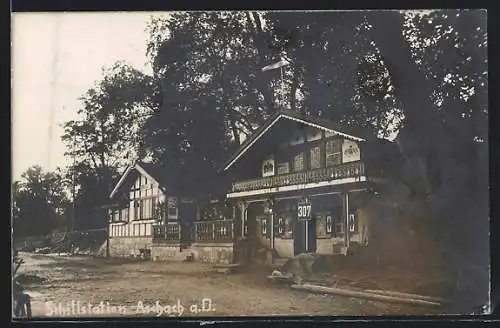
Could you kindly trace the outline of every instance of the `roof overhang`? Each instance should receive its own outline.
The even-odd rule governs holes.
[[[110,195],[109,198],[112,199],[116,194],[125,181],[127,177],[133,170],[137,170],[140,174],[145,176],[149,179],[156,182],[159,186],[159,182],[148,173],[142,166],[137,163],[136,164],[129,166],[125,171],[118,182],[115,186]]]
[[[357,177],[351,177],[326,181],[310,183],[277,187],[268,188],[237,192],[232,192],[227,194],[227,199],[233,199],[254,196],[268,195],[272,194],[288,192],[294,192],[325,187],[329,187],[363,182],[367,182],[368,178],[365,175]]]
[[[227,164],[223,167],[222,171],[226,171],[258,141],[264,135],[279,121],[283,119],[288,119],[309,126],[328,132],[356,141],[366,141],[366,139],[342,132],[320,124],[317,124],[306,119],[298,117],[285,113],[281,113],[273,119],[263,129],[252,136],[249,142],[241,147]]]

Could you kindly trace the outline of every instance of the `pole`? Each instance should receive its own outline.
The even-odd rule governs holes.
[[[309,253],[308,244],[308,227],[309,221],[307,220],[303,220],[305,227],[305,249],[306,253]]]
[[[274,213],[271,213],[270,220],[270,243],[271,249],[274,249]]]
[[[350,244],[350,237],[349,218],[349,193],[347,192],[345,192],[345,216],[346,214],[345,223],[345,245],[346,249],[349,248]]]

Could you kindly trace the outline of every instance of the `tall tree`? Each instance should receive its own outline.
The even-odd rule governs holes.
[[[118,62],[109,68],[103,70],[103,79],[96,82],[95,86],[89,89],[81,99],[82,106],[78,112],[80,119],[70,121],[64,124],[65,132],[61,139],[66,143],[68,151],[66,155],[74,160],[72,166],[68,172],[68,179],[75,179],[75,183],[80,187],[76,202],[77,208],[76,212],[80,222],[88,222],[89,218],[95,217],[95,209],[104,204],[112,189],[119,172],[132,161],[139,157],[145,156],[142,135],[144,122],[158,105],[159,89],[153,78],[122,62]]]
[[[64,227],[65,210],[67,210],[69,202],[68,196],[65,192],[63,178],[58,172],[43,172],[40,166],[33,166],[23,173],[20,181],[13,182],[13,208],[12,215],[14,236],[34,236],[48,233],[57,228]]]
[[[349,125],[364,128],[381,137],[389,137],[397,131],[402,117],[392,92],[390,75],[379,55],[378,50],[368,33],[369,25],[362,12],[287,13],[283,12],[272,12],[265,15],[266,21],[273,35],[274,47],[285,53],[291,64],[285,75],[288,83],[286,90],[289,98],[290,109],[302,109],[311,115],[318,115]]]
[[[156,78],[160,80],[162,85],[162,105],[146,124],[147,143],[155,153],[154,157],[167,167],[172,181],[177,180],[180,188],[187,191],[196,185],[199,192],[211,190],[210,186],[217,185],[215,171],[227,155],[227,151],[232,149],[240,144],[245,135],[249,135],[266,118],[275,111],[278,105],[271,87],[275,76],[262,72],[261,68],[276,59],[276,52],[271,48],[259,14],[239,12],[227,13],[174,13],[167,19],[154,19],[150,25],[150,40],[148,46],[148,54],[152,61]],[[182,175],[182,184],[179,180]]]

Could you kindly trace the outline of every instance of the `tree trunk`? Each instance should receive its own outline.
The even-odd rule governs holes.
[[[410,47],[402,33],[404,18],[402,14],[397,12],[387,12],[385,13],[375,13],[369,17],[369,21],[372,25],[376,43],[389,69],[397,98],[401,103],[405,118],[404,126],[400,132],[401,143],[404,150],[410,158],[418,158],[430,154],[437,157],[436,163],[442,163],[439,159],[439,150],[443,148],[439,145],[446,142],[442,132],[441,118],[437,115],[430,97],[435,85],[434,81],[429,80],[419,69],[412,57]],[[417,169],[426,185],[430,186],[430,177],[426,171],[427,162],[422,165],[416,164]]]
[[[294,67],[293,72],[293,77],[290,90],[289,98],[290,104],[290,109],[292,110],[296,110],[297,108],[296,104],[297,106],[296,92],[298,87],[299,81],[299,69],[298,67]]]
[[[265,34],[258,13],[252,12],[251,16],[249,12],[247,15],[248,25],[253,27],[254,33],[254,41],[259,61],[259,65],[263,67],[267,65],[267,57],[265,53],[269,48],[266,43]],[[274,99],[272,91],[269,87],[268,79],[266,79],[262,72],[258,72],[257,75],[259,81],[258,88],[264,97],[264,100],[268,109],[268,113],[274,113],[275,109],[274,103]],[[252,21],[252,16],[255,23],[255,25]]]

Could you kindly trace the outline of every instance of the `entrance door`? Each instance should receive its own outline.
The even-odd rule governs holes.
[[[181,243],[185,246],[189,246],[193,240],[194,228],[193,223],[196,219],[196,215],[197,211],[196,204],[193,202],[180,202],[179,207],[179,221],[181,225]]]
[[[301,253],[312,252],[316,252],[316,227],[315,218],[308,220],[303,220],[295,219],[295,222],[293,230],[293,238],[294,256]]]
[[[294,255],[297,255],[305,252],[305,227],[304,222],[303,220],[299,220],[295,217],[294,223],[295,223],[293,227],[293,241]]]
[[[307,236],[306,234],[307,242],[307,252],[316,252],[316,246],[317,248],[316,241],[316,217],[313,217],[312,219],[305,222],[306,225],[307,223]]]

